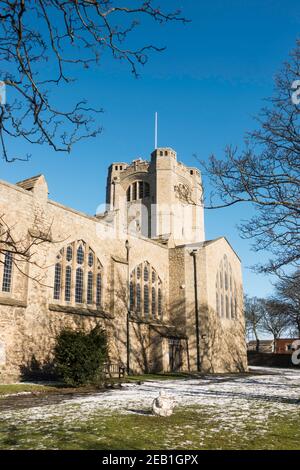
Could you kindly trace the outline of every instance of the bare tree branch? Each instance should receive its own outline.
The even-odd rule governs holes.
[[[266,250],[273,256],[268,264],[256,266],[258,270],[262,272],[279,274],[289,266],[298,268],[300,261],[300,106],[295,104],[292,99],[294,81],[300,79],[300,41],[298,41],[295,50],[291,53],[289,62],[285,64],[275,80],[274,96],[267,100],[268,105],[263,108],[257,119],[258,128],[247,135],[244,150],[239,152],[237,148],[230,146],[226,147],[224,159],[218,159],[214,156],[210,157],[209,162],[200,162],[211,181],[213,189],[206,203],[208,209],[222,208],[242,203],[253,205],[256,210],[255,214],[250,220],[243,222],[240,228],[242,237],[254,240],[254,247],[255,251]]]
[[[60,243],[66,240],[53,240],[51,235],[52,229],[52,222],[45,232],[38,232],[30,231],[26,236],[18,237],[15,234],[16,225],[9,225],[6,221],[4,214],[0,215],[0,216],[0,264],[4,264],[5,256],[8,252],[12,254],[12,262],[16,269],[22,274],[40,284],[45,286],[43,279],[45,274],[45,270],[50,267],[40,263],[37,255],[40,246],[49,243]],[[29,274],[28,266],[32,265],[36,268],[36,275]]]
[[[0,146],[3,158],[9,162],[29,157],[11,155],[8,148],[12,138],[21,138],[31,144],[47,144],[56,151],[69,152],[74,144],[80,140],[98,135],[102,129],[97,122],[97,116],[102,110],[89,107],[83,99],[77,102],[72,109],[66,110],[63,103],[56,105],[49,92],[75,81],[70,72],[80,67],[86,69],[98,63],[101,56],[107,51],[111,53],[113,58],[127,62],[133,74],[137,77],[139,67],[147,62],[149,53],[162,51],[163,48],[150,44],[131,48],[128,39],[144,17],[149,18],[158,23],[165,23],[171,21],[188,22],[181,16],[179,11],[167,12],[155,5],[155,0],[135,0],[135,7],[125,5],[122,1],[106,0],[0,0],[0,76],[7,88],[8,103],[4,105],[0,104]]]

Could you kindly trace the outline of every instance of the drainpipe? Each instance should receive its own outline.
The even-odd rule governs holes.
[[[195,326],[196,340],[197,362],[197,372],[201,372],[200,350],[200,344],[199,323],[199,316],[198,295],[198,289],[197,268],[197,250],[192,250],[191,255],[193,258],[194,281],[194,285],[195,307]]]
[[[129,260],[130,248],[131,248],[128,240],[126,240],[125,245],[127,253],[127,311],[126,330],[126,334],[127,338],[126,338],[127,360],[127,375],[130,375],[130,273]]]

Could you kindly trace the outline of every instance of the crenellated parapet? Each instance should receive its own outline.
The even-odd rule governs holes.
[[[129,164],[122,162],[116,162],[111,165],[108,172],[107,189],[107,205],[109,211],[117,211],[118,225],[129,231],[136,230],[137,234],[156,239],[166,238],[176,245],[188,242],[199,242],[204,240],[203,195],[201,172],[195,167],[189,167],[178,161],[176,151],[169,147],[156,148],[152,153],[150,162],[139,158],[134,160]]]

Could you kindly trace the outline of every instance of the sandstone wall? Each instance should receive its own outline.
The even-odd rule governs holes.
[[[130,367],[133,372],[170,371],[170,344],[178,339],[182,347],[182,370],[197,370],[197,343],[195,325],[195,295],[193,258],[190,252],[196,248],[197,282],[197,291],[199,310],[199,337],[201,370],[205,372],[226,372],[243,370],[247,368],[244,332],[242,280],[240,261],[226,240],[222,238],[211,242],[199,243],[172,248],[152,240],[117,231],[118,216],[114,216],[109,220],[88,216],[49,200],[47,184],[42,176],[35,179],[31,189],[29,183],[18,186],[0,182],[0,212],[4,217],[5,223],[12,228],[13,238],[25,244],[37,238],[42,241],[32,246],[31,252],[32,256],[29,263],[20,261],[13,266],[12,287],[11,292],[3,292],[0,284],[0,381],[17,381],[34,367],[48,370],[51,365],[53,347],[58,333],[65,327],[89,330],[100,323],[108,332],[111,361],[126,364],[127,352],[128,276],[141,263],[148,261],[161,279],[163,296],[162,307],[163,315],[162,319],[129,316],[130,353]],[[84,298],[83,304],[54,299],[54,281],[55,265],[62,249],[73,243],[81,240],[91,249],[101,264],[102,280],[102,306],[89,306]],[[233,320],[216,314],[216,276],[224,254],[230,264],[237,288],[237,315]],[[127,261],[126,239],[130,242],[129,265]],[[3,275],[3,263],[0,263],[0,283]]]

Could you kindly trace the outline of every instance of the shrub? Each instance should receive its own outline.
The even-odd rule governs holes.
[[[98,326],[88,333],[83,331],[73,331],[68,329],[62,330],[58,337],[54,351],[55,357],[55,363],[58,373],[67,385],[74,386],[89,384],[100,384],[103,380],[103,365],[107,357],[107,343],[106,332]]]

